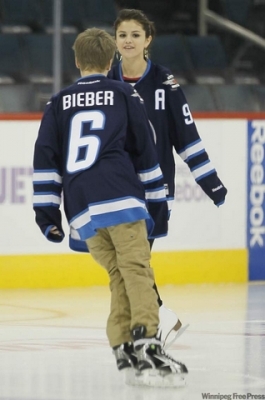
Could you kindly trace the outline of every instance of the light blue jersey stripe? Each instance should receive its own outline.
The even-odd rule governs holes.
[[[104,228],[121,224],[125,223],[134,222],[142,219],[146,220],[147,228],[147,232],[149,236],[153,230],[154,223],[147,210],[142,207],[134,207],[134,208],[110,212],[107,212],[103,214],[99,214],[92,216],[90,220],[87,219],[88,222],[76,229],[73,222],[70,226],[77,230],[81,240],[85,240],[95,235],[97,229]]]
[[[123,210],[130,210],[134,208],[142,208],[146,210],[145,202],[133,197],[128,197],[117,200],[108,201],[97,204],[96,203],[88,205],[88,209],[83,212],[71,220],[70,223],[73,228],[77,230],[91,221],[91,219],[95,216],[105,215],[109,213],[120,212]]]

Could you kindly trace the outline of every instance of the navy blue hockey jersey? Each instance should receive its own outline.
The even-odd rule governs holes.
[[[49,241],[62,241],[64,234],[62,228],[60,206],[63,193],[64,210],[70,227],[71,238],[70,247],[75,250],[86,251],[84,240],[96,234],[96,229],[145,218],[150,237],[167,235],[167,219],[168,211],[162,173],[158,161],[152,132],[141,97],[129,84],[112,81],[103,75],[99,74],[81,78],[75,83],[51,98],[46,107],[41,123],[34,151],[34,173],[33,177],[34,193],[34,206],[37,224]],[[52,234],[51,229],[55,225],[61,233],[61,237]],[[166,221],[157,227],[154,223],[156,219]],[[154,216],[154,221],[150,216]]]
[[[174,148],[177,153],[188,166],[196,181],[204,191],[213,201],[215,205],[219,206],[224,202],[227,191],[220,180],[215,169],[206,152],[202,141],[199,135],[184,94],[181,88],[175,79],[170,70],[162,66],[154,64],[149,59],[147,68],[144,74],[133,86],[144,100],[149,119],[154,129],[156,137],[156,145],[159,161],[164,177],[165,184],[168,189],[169,208],[171,203],[174,198],[175,186],[175,164],[173,150]],[[123,81],[121,63],[114,65],[108,75],[109,78],[121,81]]]

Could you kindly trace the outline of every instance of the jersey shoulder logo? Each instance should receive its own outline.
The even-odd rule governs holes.
[[[170,85],[172,89],[175,89],[179,87],[180,86],[177,81],[173,75],[167,75],[167,80],[162,83],[165,85]]]

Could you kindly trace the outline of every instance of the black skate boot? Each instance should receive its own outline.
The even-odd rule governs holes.
[[[188,372],[187,367],[182,363],[175,360],[163,350],[161,341],[157,337],[145,338],[146,330],[144,326],[136,327],[132,332],[132,336],[134,341],[134,347],[138,362],[137,366],[138,370],[138,374],[136,374],[136,382],[141,385],[161,387],[176,387],[185,385],[185,376]]]
[[[133,344],[130,342],[128,342],[121,345],[113,347],[113,353],[115,356],[118,370],[122,370],[126,368],[137,368],[137,358],[135,353]]]

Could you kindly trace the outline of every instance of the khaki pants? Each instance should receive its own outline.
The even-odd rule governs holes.
[[[111,348],[126,342],[131,341],[130,331],[137,326],[144,325],[147,330],[146,336],[153,336],[157,333],[158,323],[159,323],[157,295],[153,288],[154,282],[154,276],[152,268],[150,266],[150,247],[147,238],[146,222],[144,220],[123,224],[106,228],[98,229],[97,235],[91,238],[86,241],[92,256],[97,262],[107,270],[110,278],[111,302],[110,313],[107,323],[107,334]]]

